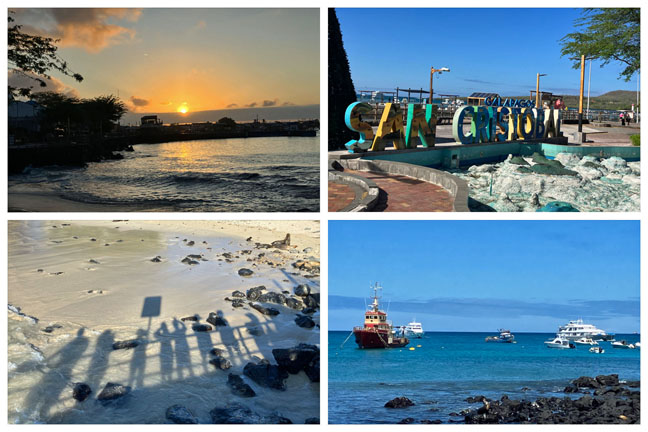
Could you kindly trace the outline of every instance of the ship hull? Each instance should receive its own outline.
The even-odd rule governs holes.
[[[410,341],[406,338],[393,338],[390,340],[387,332],[381,332],[362,330],[356,330],[354,333],[356,343],[360,349],[371,349],[398,348],[406,346]]]

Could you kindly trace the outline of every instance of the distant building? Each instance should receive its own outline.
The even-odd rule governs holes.
[[[158,119],[158,115],[148,115],[146,116],[142,116],[141,119],[141,126],[145,127],[150,126],[159,126],[163,124],[162,120]]]
[[[495,93],[491,93],[473,92],[467,99],[467,104],[470,105],[483,105],[486,98],[494,98],[501,97],[497,94]]]
[[[18,128],[33,132],[38,132],[40,129],[39,115],[42,109],[41,105],[34,101],[25,102],[13,100],[9,102],[8,109],[8,124],[10,128]]]

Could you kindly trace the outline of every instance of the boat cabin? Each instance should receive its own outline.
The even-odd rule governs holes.
[[[373,327],[379,329],[389,330],[390,326],[387,321],[387,317],[386,313],[380,311],[376,311],[370,310],[365,313],[365,321],[364,323],[365,327]]]

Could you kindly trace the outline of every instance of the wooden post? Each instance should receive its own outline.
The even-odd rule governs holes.
[[[429,102],[432,106],[433,100],[433,79],[434,69],[435,68],[431,67],[430,76],[430,91]]]
[[[581,85],[580,98],[578,102],[578,132],[583,132],[583,87],[585,83],[585,57],[583,54],[581,57]]]

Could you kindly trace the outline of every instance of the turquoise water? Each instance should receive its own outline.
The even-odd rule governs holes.
[[[640,380],[640,350],[613,349],[609,342],[600,342],[606,353],[598,355],[588,352],[589,347],[581,346],[571,350],[547,349],[543,343],[555,334],[523,333],[515,334],[517,344],[485,343],[484,338],[492,333],[426,333],[422,339],[413,339],[407,348],[386,350],[359,350],[352,337],[340,348],[349,332],[329,332],[329,423],[395,423],[406,417],[434,420],[439,419],[446,422],[463,418],[448,416],[452,412],[482,405],[468,403],[463,400],[470,396],[483,395],[490,398],[499,398],[504,394],[517,399],[534,399],[541,396],[566,396],[562,391],[569,381],[583,375],[592,376],[615,373],[623,380]],[[386,409],[383,404],[400,395],[410,398],[417,405],[404,409]],[[639,340],[639,335],[619,335],[615,338],[633,343]]]

